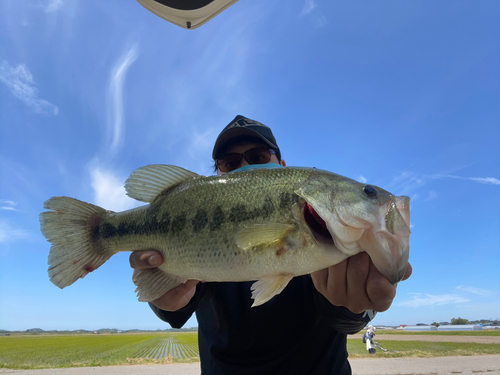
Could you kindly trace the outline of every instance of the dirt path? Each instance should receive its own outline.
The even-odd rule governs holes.
[[[500,355],[492,355],[490,356],[474,356],[418,358],[398,358],[354,359],[350,360],[353,374],[358,375],[418,375],[439,375],[458,374],[465,375],[482,373],[500,375]]]
[[[500,355],[489,355],[489,356],[414,358],[382,358],[354,359],[350,360],[354,375],[444,375],[455,374],[465,375],[483,373],[490,375],[500,375]],[[179,364],[148,366],[127,366],[93,367],[40,370],[14,370],[0,369],[0,374],[35,375],[200,375],[199,363],[196,364]]]
[[[389,340],[398,341],[419,341],[442,342],[469,342],[487,344],[500,344],[500,336],[467,336],[425,335],[415,335],[379,334],[375,334],[375,341]],[[358,334],[354,335],[349,335],[348,338],[351,339],[362,339],[362,334]]]

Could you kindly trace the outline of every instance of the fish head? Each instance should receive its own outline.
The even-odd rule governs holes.
[[[397,197],[385,190],[376,186],[364,184],[329,172],[325,172],[311,178],[296,189],[295,193],[304,199],[304,215],[310,230],[318,242],[327,244],[329,235],[336,248],[342,252],[346,258],[363,251],[367,252],[377,269],[393,284],[401,281],[404,276],[408,263],[409,254],[410,218],[410,198],[403,196]]]

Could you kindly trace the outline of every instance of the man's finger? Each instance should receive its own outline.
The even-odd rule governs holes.
[[[163,263],[163,259],[162,254],[154,250],[145,250],[143,251],[136,251],[132,252],[129,258],[130,265],[132,268],[137,270],[157,267]]]
[[[183,307],[187,305],[194,295],[196,291],[196,285],[200,282],[197,280],[189,280],[185,283],[180,285],[172,289],[165,294],[161,297],[151,302],[159,308],[165,311],[176,311]]]
[[[175,298],[179,299],[181,297],[185,295],[191,290],[196,287],[196,286],[199,282],[199,280],[188,280],[184,283],[179,285],[168,292],[169,293]]]
[[[328,273],[328,269],[323,269],[313,272],[311,275],[314,284],[317,290],[323,293],[325,292],[327,287]]]
[[[412,267],[410,263],[408,263],[405,274],[402,280],[402,281],[406,280],[411,276],[412,272]]]
[[[369,301],[366,288],[368,276],[370,272],[370,259],[367,253],[363,252],[349,258],[348,259],[348,267],[346,275],[347,292],[347,296],[349,303],[349,309],[355,313],[361,313],[371,306],[368,305]]]
[[[380,312],[386,311],[391,306],[392,302],[395,297],[396,293],[396,286],[392,285],[387,278],[380,273],[373,263],[371,263],[370,271],[367,282],[366,288],[368,297],[374,306],[370,309]]]

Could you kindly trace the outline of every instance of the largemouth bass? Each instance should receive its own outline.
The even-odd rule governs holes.
[[[141,271],[134,280],[139,301],[153,301],[171,289],[190,279],[215,282],[236,282],[257,280],[252,286],[253,306],[261,305],[282,291],[293,277],[310,273],[334,265],[359,252],[366,251],[379,271],[393,283],[399,282],[405,274],[409,255],[409,197],[397,197],[378,187],[361,183],[333,173],[312,168],[255,169],[216,176],[205,177],[179,167],[166,165],[152,165],[136,169],[125,183],[128,196],[150,204],[127,211],[113,212],[69,197],[52,197],[44,203],[45,212],[40,215],[42,233],[52,245],[48,259],[50,280],[61,289],[68,286],[99,267],[117,252],[138,250],[155,249],[162,253],[165,261],[160,267]]]

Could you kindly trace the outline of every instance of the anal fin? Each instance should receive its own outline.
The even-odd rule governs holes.
[[[150,302],[159,298],[172,289],[181,284],[186,282],[187,280],[164,272],[158,268],[152,268],[138,271],[133,280],[133,281],[137,287],[135,291],[140,302]]]
[[[282,292],[294,276],[290,275],[277,275],[279,276],[269,277],[263,278],[255,282],[251,287],[252,293],[252,297],[254,300],[252,307],[258,306],[264,304],[276,295]]]

